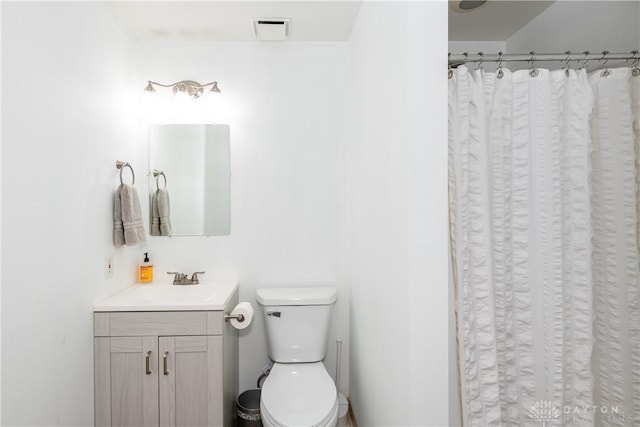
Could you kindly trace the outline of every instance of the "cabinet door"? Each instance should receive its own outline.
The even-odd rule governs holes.
[[[222,390],[223,386],[222,375],[223,368],[222,363],[222,336],[176,336],[176,337],[159,337],[159,359],[160,373],[159,377],[160,403],[160,427],[166,427],[223,427]]]
[[[103,337],[95,339],[95,384],[96,426],[130,427],[152,427],[158,425],[158,385],[157,354],[158,342],[156,337]]]

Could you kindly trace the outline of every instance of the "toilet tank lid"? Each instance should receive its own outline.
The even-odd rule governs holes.
[[[336,302],[337,292],[336,287],[301,287],[299,288],[265,288],[257,289],[256,294],[256,299],[259,304],[266,306],[272,306],[277,305],[281,306],[314,305],[327,305]]]

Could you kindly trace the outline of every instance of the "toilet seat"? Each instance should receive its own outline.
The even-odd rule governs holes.
[[[261,415],[266,426],[291,427],[316,427],[335,426],[337,421],[338,401],[336,389],[322,362],[298,363],[287,364],[275,363],[263,386],[261,394]]]

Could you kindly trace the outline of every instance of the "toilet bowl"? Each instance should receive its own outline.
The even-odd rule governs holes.
[[[311,363],[275,364],[272,369],[263,386],[261,394],[261,416],[264,427],[335,427],[337,423],[339,404],[335,385],[326,370],[322,362]]]
[[[336,299],[336,288],[277,288],[257,289],[256,300],[262,309],[267,338],[267,348],[269,356],[274,364],[262,388],[260,405],[262,422],[265,427],[336,427],[338,418],[339,406],[338,396],[334,382],[327,372],[322,361],[326,355],[332,309]]]

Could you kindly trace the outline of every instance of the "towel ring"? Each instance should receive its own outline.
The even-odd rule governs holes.
[[[167,180],[166,176],[163,171],[153,169],[153,174],[156,179],[156,185],[157,189],[160,189],[159,183],[159,179],[161,175],[164,179],[164,185],[163,189],[166,189],[167,187]]]
[[[132,176],[132,181],[131,185],[135,185],[135,173],[131,165],[127,162],[118,161],[116,162],[116,166],[120,171],[120,180],[121,184],[124,184],[122,175],[124,167],[128,167],[130,169]]]

